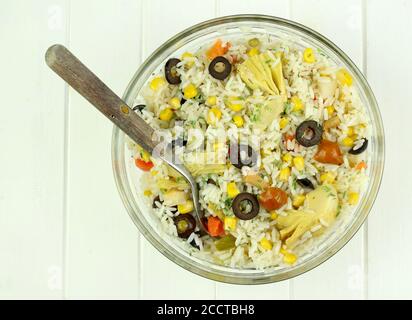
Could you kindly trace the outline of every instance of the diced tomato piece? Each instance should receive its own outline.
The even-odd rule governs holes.
[[[217,217],[210,216],[209,218],[208,216],[207,227],[208,231],[210,235],[214,237],[221,236],[225,234],[223,222]]]
[[[135,166],[144,171],[150,171],[153,167],[154,165],[152,161],[150,161],[146,162],[139,158],[136,158],[135,161]]]
[[[363,161],[359,162],[356,166],[355,169],[358,170],[366,169],[367,167],[367,165],[365,161]]]
[[[231,45],[228,41],[224,47],[221,39],[218,39],[214,44],[209,50],[207,50],[206,54],[208,58],[208,59],[212,60],[218,56],[221,56],[225,54],[229,49]]]
[[[322,163],[341,165],[343,162],[343,156],[339,146],[338,143],[327,140],[322,140],[318,146],[318,150],[314,157],[315,160]]]
[[[276,210],[280,208],[286,204],[288,199],[288,196],[286,192],[279,188],[271,187],[270,187],[260,194],[258,198],[261,205],[268,211]]]

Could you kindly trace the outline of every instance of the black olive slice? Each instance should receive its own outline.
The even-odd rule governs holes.
[[[154,198],[152,203],[152,207],[156,209],[156,208],[160,208],[159,207],[157,203],[160,203],[161,206],[163,203],[162,199],[161,201],[159,195]],[[177,206],[175,205],[176,206],[169,207],[170,211],[174,212],[177,211]]]
[[[316,145],[321,141],[323,130],[322,126],[317,122],[313,120],[308,120],[303,122],[297,127],[295,136],[298,143],[305,147],[310,147]]]
[[[207,184],[217,185],[216,181],[210,178],[207,180]]]
[[[191,233],[193,233],[196,227],[196,221],[194,217],[190,214],[181,214],[175,217],[174,218],[174,223],[176,227],[178,235],[181,238],[187,238],[189,237]]]
[[[200,248],[196,242],[195,240],[192,240],[190,243],[191,246],[198,250],[200,250]]]
[[[177,72],[176,65],[182,61],[176,58],[172,58],[168,60],[165,65],[165,77],[168,83],[174,85],[181,83],[181,81],[180,77]]]
[[[162,204],[163,202],[162,200],[161,202],[159,195],[157,196],[153,199],[152,206],[154,208],[158,208],[157,202],[158,203]]]
[[[134,111],[139,110],[137,111],[141,111],[147,106],[143,104],[140,104],[135,106],[131,109]]]
[[[225,58],[221,56],[217,56],[219,57],[214,58],[209,65],[209,72],[212,77],[219,80],[223,80],[227,78],[230,74],[231,73],[232,67],[229,61]]]
[[[361,143],[360,147],[358,143],[354,146],[347,152],[353,155],[357,155],[360,154],[366,150],[368,146],[368,140],[366,138],[362,138],[362,145]]]
[[[242,144],[238,144],[240,145],[232,145],[230,148],[229,153],[230,161],[235,167],[240,169],[244,166],[254,167],[257,164],[258,156],[251,146]]]
[[[250,193],[244,192],[237,195],[234,199],[232,203],[232,209],[235,216],[242,220],[249,220],[254,218],[259,212],[260,206],[257,197]]]
[[[302,179],[298,179],[296,180],[299,185],[303,188],[310,189],[315,189],[314,185],[313,184],[308,178],[304,178]]]

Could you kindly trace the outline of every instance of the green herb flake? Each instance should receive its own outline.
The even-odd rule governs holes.
[[[224,200],[224,204],[226,209],[231,207],[232,205],[232,199],[228,198]]]
[[[331,188],[329,186],[325,185],[323,187],[322,185],[322,189],[326,192],[329,193],[331,192]]]
[[[289,114],[292,108],[292,104],[290,102],[286,102],[284,105],[284,113]]]
[[[292,187],[295,191],[297,187],[297,182],[296,177],[293,178]]]
[[[252,112],[251,116],[251,120],[252,122],[256,122],[260,120],[261,113],[261,109],[263,105],[261,104],[256,104]]]
[[[342,207],[339,203],[336,215],[337,218],[339,216],[341,212]]]

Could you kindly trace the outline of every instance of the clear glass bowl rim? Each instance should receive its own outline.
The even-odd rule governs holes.
[[[163,241],[159,241],[139,218],[140,210],[131,200],[132,195],[127,184],[127,176],[124,158],[124,134],[118,127],[114,126],[112,138],[112,163],[115,180],[119,193],[130,217],[143,235],[156,249],[169,259],[189,271],[209,279],[222,282],[236,284],[262,284],[275,282],[292,278],[308,271],[323,263],[340,250],[357,232],[367,217],[372,207],[378,193],[383,175],[385,152],[384,132],[382,120],[376,99],[366,79],[351,59],[337,46],[331,41],[317,32],[303,25],[287,19],[272,16],[251,14],[242,14],[215,18],[195,25],[179,33],[164,43],[147,58],[136,72],[126,89],[123,97],[123,101],[128,101],[139,79],[148,67],[165,51],[178,43],[185,42],[186,38],[211,27],[220,26],[230,23],[242,22],[265,23],[275,24],[289,28],[295,31],[300,32],[324,45],[338,56],[349,68],[351,72],[359,82],[359,85],[364,92],[372,114],[372,122],[375,129],[376,150],[372,158],[372,165],[370,171],[370,179],[368,191],[357,208],[356,213],[360,212],[348,227],[345,233],[339,238],[326,250],[310,258],[303,263],[277,273],[254,273],[248,274],[236,272],[236,269],[222,268],[214,264],[205,262],[199,263],[184,256]]]

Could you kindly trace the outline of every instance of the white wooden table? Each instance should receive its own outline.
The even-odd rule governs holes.
[[[229,299],[374,298],[412,298],[412,147],[410,130],[412,114],[412,18],[412,1],[404,0],[182,0],[162,0],[3,0],[0,12],[0,143],[0,298],[128,298],[202,299],[225,298]],[[366,74],[377,96],[385,124],[387,149],[385,175],[379,196],[365,226],[348,245],[329,261],[309,273],[289,281],[263,286],[234,286],[209,281],[178,267],[157,252],[138,232],[123,207],[115,186],[111,167],[110,146],[112,125],[89,106],[87,102],[55,76],[45,65],[43,56],[47,46],[58,42],[66,45],[120,95],[138,66],[147,55],[170,36],[195,23],[211,18],[236,13],[261,13],[288,18],[305,24],[326,35],[343,48]]]

